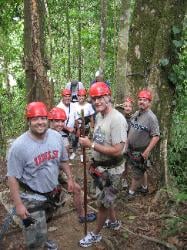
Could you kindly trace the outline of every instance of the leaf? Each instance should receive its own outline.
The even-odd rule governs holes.
[[[162,58],[162,60],[161,58],[159,62],[161,66],[167,66],[169,63],[169,59],[167,58]]]
[[[129,216],[128,218],[129,220],[133,220],[137,217],[135,216],[131,215],[133,216]]]
[[[172,31],[173,31],[173,35],[174,33],[175,35],[180,33],[181,31],[177,26],[173,26]]]
[[[176,48],[178,48],[182,47],[183,43],[181,40],[173,40],[173,44],[174,44]]]
[[[179,193],[176,194],[176,199],[179,201],[187,201],[187,194],[183,192]]]
[[[173,72],[169,74],[168,78],[172,83],[176,84],[177,82],[177,77],[175,73]]]

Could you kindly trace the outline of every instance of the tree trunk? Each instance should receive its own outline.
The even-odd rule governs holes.
[[[67,77],[69,81],[71,78],[71,34],[70,30],[69,15],[69,5],[67,0],[66,2],[66,11],[65,9],[66,15],[66,20],[67,34],[67,38],[68,54],[68,58],[67,73]]]
[[[147,1],[147,0],[136,1],[136,3],[130,33],[129,42],[127,83],[125,86],[125,91],[132,94],[136,100],[136,97],[138,90],[147,87],[152,90],[154,97],[152,108],[155,113],[158,117],[160,123],[161,133],[161,139],[159,147],[157,147],[155,154],[155,158],[157,162],[157,169],[158,177],[161,181],[161,185],[165,183],[166,178],[164,178],[167,167],[167,146],[170,126],[172,107],[172,99],[174,88],[168,79],[168,73],[172,66],[174,54],[172,48],[172,28],[174,25],[180,27],[182,25],[187,5],[187,1],[179,0],[169,0],[165,1],[161,0],[156,1],[154,0]],[[167,67],[164,68],[159,66],[159,60],[166,57],[170,63]]]
[[[100,36],[100,40],[101,38],[100,43],[100,70],[103,71],[104,71],[105,67],[105,63],[106,47],[106,35],[107,19],[107,7],[108,1],[106,0],[101,0],[101,13],[100,24],[101,28],[100,33],[101,31]]]
[[[124,99],[125,91],[124,85],[126,84],[126,79],[127,59],[128,46],[129,36],[130,16],[131,11],[130,10],[131,4],[131,0],[122,0],[121,3],[121,9],[122,11],[120,19],[119,36],[118,47],[117,60],[116,79],[115,99],[116,102],[119,103]]]
[[[49,109],[53,104],[53,87],[51,86],[47,76],[47,72],[48,66],[47,61],[45,55],[45,34],[44,19],[45,11],[44,2],[41,0],[35,1],[37,0],[24,0],[24,54],[25,68],[26,78],[27,98],[28,102],[35,101],[41,101],[45,102]]]
[[[78,77],[79,81],[81,81],[82,69],[82,51],[81,36],[81,31],[82,27],[81,22],[81,7],[79,2],[79,12],[78,27]]]

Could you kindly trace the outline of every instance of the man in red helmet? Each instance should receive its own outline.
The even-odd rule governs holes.
[[[51,129],[48,129],[47,109],[44,103],[40,102],[30,102],[26,108],[26,116],[28,121],[29,129],[14,141],[9,151],[7,165],[8,170],[7,174],[10,191],[16,210],[17,215],[22,219],[24,227],[23,227],[26,244],[29,249],[31,248],[35,249],[38,247],[44,246],[50,249],[58,249],[54,242],[47,240],[47,234],[46,215],[56,210],[58,206],[62,206],[62,194],[58,186],[58,176],[61,169],[66,173],[68,182],[68,191],[73,191],[73,181],[71,171],[68,164],[68,155],[63,143],[62,138],[59,133]]]
[[[102,239],[102,236],[99,234],[103,226],[117,231],[121,227],[121,222],[116,219],[116,215],[114,207],[115,201],[120,188],[121,181],[119,181],[124,170],[124,159],[123,154],[125,147],[125,143],[127,139],[127,122],[122,114],[112,107],[111,98],[111,92],[108,86],[103,82],[96,82],[90,88],[89,93],[97,113],[96,118],[93,137],[93,142],[87,137],[83,138],[79,137],[79,141],[82,146],[92,149],[92,163],[89,170],[92,177],[94,178],[96,186],[97,203],[99,207],[97,225],[95,230],[87,234],[79,243],[81,247],[88,247]]]
[[[84,223],[86,219],[87,222],[91,222],[95,221],[96,217],[96,214],[93,212],[88,213],[86,216],[84,215],[83,200],[81,194],[81,188],[79,184],[74,180],[73,183],[73,190],[72,190],[74,205],[76,209],[79,218],[79,222],[81,223]],[[57,107],[53,107],[55,108],[52,108],[48,115],[48,118],[50,122],[50,128],[54,129],[55,130],[61,134],[63,129],[65,120],[67,119],[65,111],[62,109]],[[62,175],[64,174],[62,172],[59,176],[59,182],[64,186],[65,184],[65,188],[67,186],[66,175]],[[64,137],[61,138],[64,139]]]
[[[57,106],[57,107],[61,108],[65,111],[67,118],[65,122],[64,127],[62,133],[62,137],[64,137],[64,139],[65,145],[68,150],[68,154],[69,152],[70,141],[72,141],[72,143],[75,139],[76,127],[76,121],[78,118],[75,107],[75,103],[72,103],[71,100],[71,90],[67,89],[63,89],[61,93],[62,97],[61,101],[60,102]],[[74,151],[70,156],[70,160],[73,160],[75,157]]]
[[[78,101],[75,106],[76,111],[77,115],[77,131],[75,139],[72,144],[73,151],[75,156],[78,145],[78,139],[80,135],[81,131],[82,117],[81,111],[83,110],[84,111],[85,129],[85,135],[89,136],[88,135],[90,131],[90,126],[92,130],[94,127],[94,117],[95,112],[92,106],[89,102],[86,101],[87,91],[84,89],[80,89],[77,94],[78,96]],[[83,155],[80,155],[81,162],[83,162]]]
[[[132,166],[132,170],[133,174],[130,188],[128,192],[128,200],[134,197],[136,191],[144,194],[148,193],[147,172],[146,172],[148,165],[148,158],[152,150],[155,146],[159,140],[159,135],[160,135],[158,122],[157,118],[150,108],[152,99],[152,95],[150,91],[145,89],[138,92],[138,102],[139,110],[132,116],[130,124],[130,129],[128,133],[128,163]]]

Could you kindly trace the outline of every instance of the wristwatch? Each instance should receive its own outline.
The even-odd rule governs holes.
[[[94,151],[95,146],[95,143],[93,142],[91,146],[91,150],[92,148]]]

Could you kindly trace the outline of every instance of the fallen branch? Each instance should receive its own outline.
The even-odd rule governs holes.
[[[131,234],[141,238],[145,239],[149,241],[151,241],[164,246],[168,248],[168,249],[177,250],[177,248],[173,245],[167,242],[160,240],[156,238],[147,236],[145,235],[137,234],[127,228],[123,226],[122,225],[121,229]],[[98,212],[98,210],[94,208],[90,205],[88,206],[96,212]]]
[[[151,241],[164,246],[168,248],[168,249],[177,250],[177,248],[173,245],[167,242],[157,239],[153,237],[150,237],[145,235],[137,234],[127,228],[122,226],[121,228],[125,231],[127,231],[129,233],[141,238],[146,239],[146,240]]]

